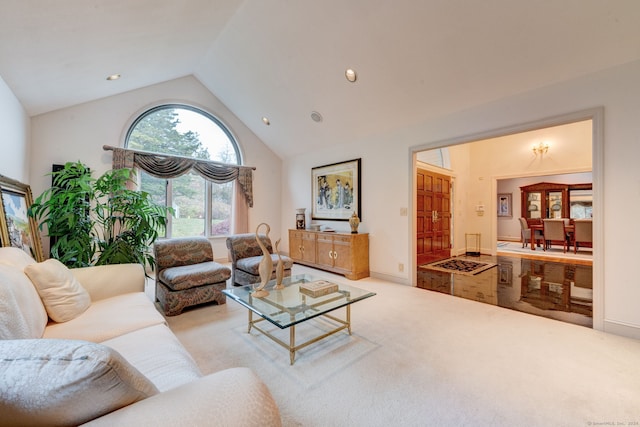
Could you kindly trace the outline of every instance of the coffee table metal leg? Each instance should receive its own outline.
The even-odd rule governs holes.
[[[295,325],[289,326],[289,331],[290,335],[288,344],[284,341],[278,338],[265,329],[264,329],[256,324],[266,319],[259,318],[255,322],[253,319],[253,312],[248,309],[248,334],[252,328],[265,335],[284,348],[289,350],[290,358],[290,365],[294,365],[296,351],[306,347],[314,343],[338,332],[347,329],[350,336],[352,334],[351,327],[351,318],[350,305],[346,305],[346,319],[343,320],[328,314],[321,315],[342,325],[323,334],[319,335],[300,344],[296,344],[295,333]]]
[[[290,330],[290,341],[289,345],[290,359],[290,365],[293,365],[295,360],[295,325],[293,325],[289,328]]]

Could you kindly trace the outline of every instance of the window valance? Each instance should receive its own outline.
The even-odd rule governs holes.
[[[253,207],[252,183],[252,172],[256,168],[244,166],[226,164],[214,161],[162,154],[158,154],[104,145],[103,150],[113,151],[112,168],[116,169],[137,167],[155,177],[166,179],[178,177],[192,170],[207,180],[220,184],[237,180],[244,195],[248,206]]]

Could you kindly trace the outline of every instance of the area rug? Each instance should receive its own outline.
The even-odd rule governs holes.
[[[451,258],[446,260],[420,266],[423,269],[439,271],[471,276],[491,268],[497,265],[496,263],[492,263],[455,258]]]

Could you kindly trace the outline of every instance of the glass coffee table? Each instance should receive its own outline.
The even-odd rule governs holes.
[[[265,335],[280,345],[289,350],[290,356],[290,365],[294,364],[296,351],[338,332],[346,329],[351,336],[351,320],[350,305],[377,294],[340,283],[328,281],[332,284],[337,285],[337,289],[325,295],[314,297],[300,291],[300,286],[306,284],[310,286],[319,281],[328,282],[320,277],[305,274],[283,278],[284,289],[274,290],[275,280],[268,282],[265,289],[269,292],[268,296],[258,298],[253,296],[254,292],[252,285],[222,290],[224,294],[248,309],[248,333],[253,328]],[[295,334],[296,325],[320,316],[329,319],[334,323],[335,328],[302,343],[296,345]],[[257,324],[265,320],[282,329],[289,329],[289,342],[288,344]],[[342,319],[328,314],[342,307],[346,307],[346,317]],[[254,313],[260,317],[254,319]]]

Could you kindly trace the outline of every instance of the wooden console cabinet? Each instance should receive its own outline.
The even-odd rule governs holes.
[[[292,229],[289,232],[289,256],[297,263],[341,274],[352,280],[357,280],[369,276],[369,238],[367,233],[353,234]]]

